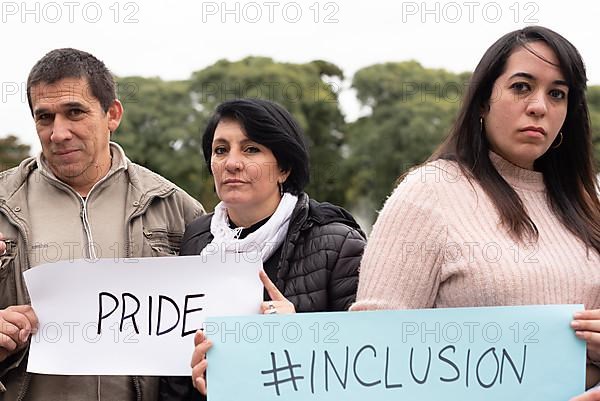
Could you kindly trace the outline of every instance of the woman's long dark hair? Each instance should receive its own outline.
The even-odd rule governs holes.
[[[499,213],[503,224],[513,236],[520,240],[525,237],[538,238],[537,228],[527,213],[519,196],[495,169],[489,157],[489,144],[480,123],[482,111],[488,107],[495,81],[504,72],[507,60],[514,50],[520,47],[527,48],[528,43],[542,41],[552,49],[559,61],[560,68],[569,86],[567,115],[561,130],[563,137],[560,146],[552,147],[534,163],[535,170],[542,172],[547,190],[547,195],[552,209],[567,228],[587,245],[600,253],[600,204],[596,190],[596,179],[592,151],[590,120],[585,94],[587,78],[583,61],[577,49],[561,35],[544,27],[533,26],[505,34],[487,50],[473,73],[460,111],[448,137],[429,160],[445,159],[457,162],[466,175],[475,179],[489,196]]]

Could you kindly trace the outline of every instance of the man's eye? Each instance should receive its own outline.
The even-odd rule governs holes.
[[[52,115],[50,114],[41,114],[37,116],[37,121],[43,123],[51,121]]]
[[[83,110],[79,109],[72,109],[70,110],[69,111],[69,115],[72,117],[77,117],[81,116],[84,112]]]

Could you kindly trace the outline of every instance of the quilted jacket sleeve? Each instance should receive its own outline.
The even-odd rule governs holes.
[[[338,247],[339,251],[338,255],[331,265],[330,270],[328,297],[329,311],[346,311],[355,300],[357,291],[358,281],[358,276],[360,261],[366,244],[366,240],[361,232],[341,224],[335,224],[346,228],[346,233],[342,242]]]

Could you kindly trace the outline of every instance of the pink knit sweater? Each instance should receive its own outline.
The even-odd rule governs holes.
[[[388,199],[373,229],[361,266],[357,300],[351,310],[544,304],[583,303],[587,309],[600,308],[600,255],[591,248],[588,253],[583,243],[568,231],[551,211],[547,200],[542,174],[517,167],[492,152],[490,158],[499,172],[520,196],[529,215],[538,228],[540,238],[534,243],[520,243],[512,239],[500,224],[500,218],[489,198],[474,179],[471,185],[453,162],[439,160],[420,167],[407,176]]]

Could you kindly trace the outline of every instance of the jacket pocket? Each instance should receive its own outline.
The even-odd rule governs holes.
[[[152,251],[152,256],[177,256],[180,250],[183,234],[180,232],[172,232],[162,228],[156,228],[154,229],[144,229],[144,237]]]
[[[7,246],[7,251],[4,255],[0,256],[0,310],[12,305],[16,305],[17,301],[14,273],[15,269],[17,254],[17,243],[13,240],[7,239],[5,242]]]

